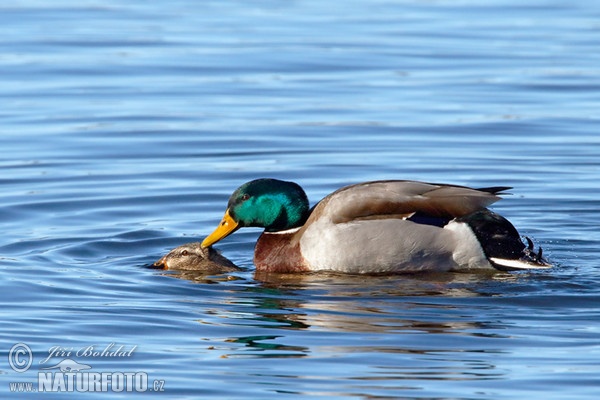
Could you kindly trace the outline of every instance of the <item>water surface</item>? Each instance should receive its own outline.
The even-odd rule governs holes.
[[[354,1],[338,7],[315,1],[204,2],[28,1],[0,5],[0,120],[2,155],[0,159],[0,222],[5,233],[0,241],[0,303],[4,312],[0,332],[0,391],[12,399],[29,395],[9,393],[11,382],[35,381],[51,346],[77,349],[114,345],[137,346],[131,358],[73,357],[98,372],[143,371],[152,379],[162,380],[168,398],[389,398],[516,399],[542,395],[547,399],[596,399],[600,388],[599,232],[600,138],[598,134],[600,7],[587,1],[486,1]],[[323,274],[302,276],[253,275],[252,252],[259,230],[242,230],[216,246],[244,270],[230,277],[164,272],[144,268],[174,246],[204,237],[218,224],[230,193],[243,182],[260,176],[294,180],[304,187],[312,203],[343,185],[374,179],[413,179],[475,186],[514,186],[511,194],[493,207],[544,248],[556,267],[543,272],[360,277]],[[6,362],[10,348],[20,342],[32,347],[34,358],[30,371],[19,374]]]

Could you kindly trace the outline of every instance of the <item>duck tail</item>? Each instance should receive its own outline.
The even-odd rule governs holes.
[[[541,247],[539,247],[536,253],[533,242],[529,237],[525,237],[528,244],[522,251],[521,256],[517,259],[509,259],[493,257],[488,258],[494,267],[500,270],[512,270],[535,269],[546,269],[553,266],[543,257],[543,251]]]
[[[496,269],[504,271],[534,269],[546,269],[553,266],[543,256],[543,252],[541,247],[535,252],[533,241],[526,236],[527,245],[524,244],[516,228],[505,218],[489,210],[485,209],[460,218],[459,221],[467,223],[477,238],[485,254],[489,261]]]

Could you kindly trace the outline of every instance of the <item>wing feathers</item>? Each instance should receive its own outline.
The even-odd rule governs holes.
[[[502,187],[486,188],[481,190],[458,186],[446,185],[409,181],[377,181],[358,184],[342,188],[326,197],[316,205],[310,217],[308,222],[321,216],[327,216],[335,223],[343,223],[358,219],[403,218],[407,218],[417,212],[428,216],[444,218],[454,218],[469,214],[486,207],[500,199],[495,194],[508,188]]]

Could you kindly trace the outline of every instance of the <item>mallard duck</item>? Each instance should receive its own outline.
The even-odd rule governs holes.
[[[259,238],[255,247],[254,262],[257,271],[277,272],[326,271],[350,273],[393,273],[485,269],[505,270],[546,268],[551,266],[542,258],[542,252],[533,252],[533,243],[528,239],[528,247],[523,243],[518,232],[508,220],[485,208],[500,199],[499,195],[510,187],[493,187],[477,189],[454,185],[394,180],[366,182],[344,187],[325,197],[310,210],[305,191],[296,183],[274,179],[257,179],[244,184],[231,195],[224,217],[216,229],[202,243],[202,247],[210,246],[242,227],[263,227],[264,231]]]
[[[195,242],[182,245],[172,250],[167,254],[152,265],[155,268],[174,270],[196,270],[214,274],[219,273],[230,272],[239,270],[239,268],[229,260],[223,256],[217,251],[211,247],[202,247],[200,242]]]

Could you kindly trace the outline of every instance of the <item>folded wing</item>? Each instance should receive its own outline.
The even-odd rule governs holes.
[[[308,223],[317,218],[324,217],[330,218],[334,223],[345,223],[355,220],[397,218],[408,218],[417,213],[421,215],[449,219],[460,217],[485,208],[500,199],[497,193],[511,188],[505,187],[496,187],[480,189],[473,189],[468,187],[410,181],[390,180],[392,181],[376,181],[357,184],[342,188],[324,198],[314,208],[309,218]]]

